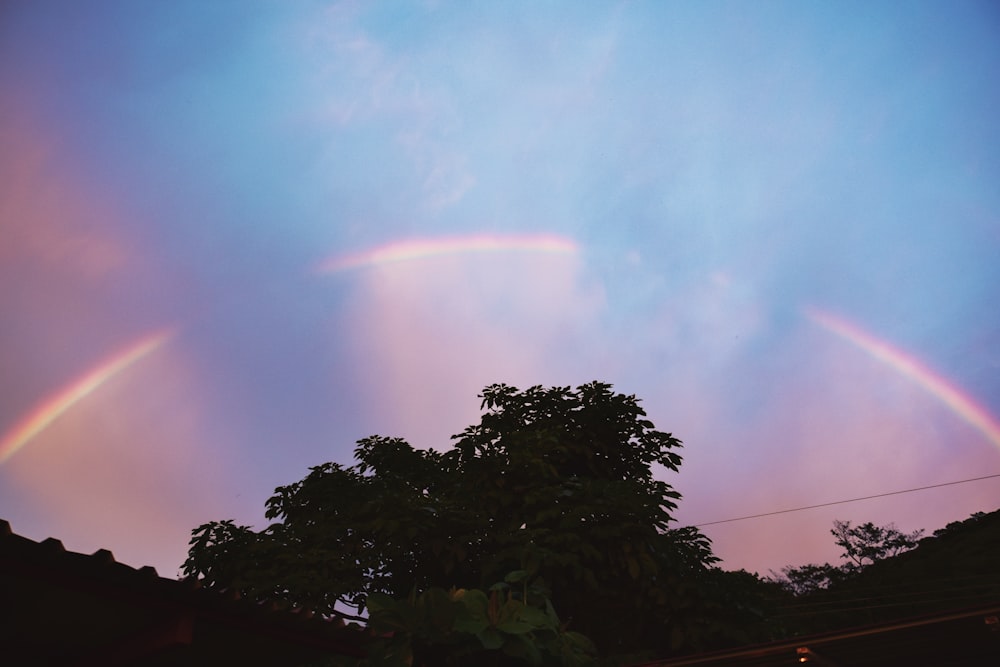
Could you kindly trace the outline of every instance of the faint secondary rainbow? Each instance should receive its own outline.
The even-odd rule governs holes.
[[[804,312],[811,321],[862,349],[876,359],[888,365],[926,390],[947,406],[951,411],[983,434],[991,443],[1000,448],[1000,423],[971,397],[965,395],[947,380],[930,369],[917,359],[881,340],[842,318],[815,308],[806,308]]]
[[[539,234],[535,235],[478,235],[429,239],[415,239],[391,243],[360,253],[333,257],[321,262],[317,267],[318,273],[331,273],[369,266],[377,266],[447,255],[504,251],[562,254],[575,254],[579,248],[574,241],[560,236]]]
[[[103,362],[41,403],[6,434],[0,442],[0,463],[4,462],[57,419],[75,404],[95,391],[103,384],[164,344],[174,333],[172,329],[165,329],[151,334],[134,343]]]

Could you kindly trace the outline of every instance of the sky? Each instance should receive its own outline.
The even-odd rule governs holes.
[[[639,398],[653,423],[684,441],[680,473],[657,472],[683,494],[675,525],[702,525],[724,567],[766,573],[790,565],[839,561],[829,530],[836,519],[932,530],[1000,505],[998,477],[736,522],[724,520],[1000,474],[1000,10],[991,2],[345,2],[4,0],[0,5],[0,515],[19,534],[38,540],[54,536],[75,552],[109,548],[121,562],[177,576],[193,527],[225,518],[264,528],[264,500],[326,460],[350,464],[355,441],[371,434],[403,437],[416,447],[442,449],[480,414],[477,394],[488,384],[576,386],[597,379]]]

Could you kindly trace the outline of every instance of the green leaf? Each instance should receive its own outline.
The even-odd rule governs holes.
[[[500,648],[504,643],[504,637],[494,628],[488,627],[476,634],[483,647],[489,650],[495,650]]]
[[[520,613],[520,618],[523,622],[527,623],[535,628],[558,628],[558,618],[554,622],[545,611],[534,607],[524,607]]]
[[[558,616],[550,600],[546,598],[545,601],[545,614],[547,621],[547,623],[553,627],[559,627],[560,621]]]
[[[428,640],[435,641],[443,640],[452,630],[462,604],[452,600],[447,592],[439,588],[432,588],[419,595],[416,607],[421,625],[421,630]]]
[[[453,598],[458,604],[455,619],[452,626],[455,631],[465,633],[477,635],[489,627],[488,610],[488,599],[482,591],[476,589],[470,590],[460,590],[453,593]]]
[[[531,638],[523,635],[518,635],[510,638],[503,646],[503,651],[506,655],[526,661],[533,665],[537,665],[542,664],[542,655],[540,649]]]
[[[417,631],[419,623],[417,610],[407,600],[395,601],[383,594],[374,593],[369,595],[367,604],[369,611],[369,625],[377,632],[401,632],[412,633]]]
[[[522,581],[531,575],[525,570],[516,570],[509,573],[505,576],[504,581],[509,584],[516,583]]]
[[[391,609],[395,607],[395,602],[390,596],[380,593],[370,593],[367,598],[366,605],[370,613],[378,613],[387,609]]]
[[[515,635],[522,635],[530,632],[535,628],[531,624],[519,619],[510,619],[500,622],[495,626],[497,630],[506,634]]]

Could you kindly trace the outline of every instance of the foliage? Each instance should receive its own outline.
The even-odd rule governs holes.
[[[845,551],[841,557],[849,560],[849,567],[860,568],[889,557],[893,557],[916,546],[924,530],[920,529],[911,533],[902,533],[892,524],[885,526],[876,526],[871,522],[852,527],[850,522],[835,521],[831,533],[836,539],[835,543]]]
[[[938,538],[974,531],[980,528],[981,524],[988,522],[993,516],[983,512],[975,512],[970,515],[969,519],[962,521],[949,522],[945,527],[934,531],[933,537]]]
[[[843,583],[869,565],[898,555],[915,547],[923,533],[923,529],[904,534],[893,525],[875,526],[871,521],[854,527],[850,521],[834,520],[831,534],[836,538],[835,543],[844,550],[840,557],[849,561],[842,566],[809,564],[799,567],[784,567],[779,575],[772,572],[772,580],[794,595],[807,595]]]
[[[568,387],[517,389],[500,383],[483,389],[481,422],[462,431],[449,451],[417,450],[401,439],[375,436],[358,441],[353,467],[330,462],[313,468],[303,480],[277,489],[267,503],[266,517],[274,522],[259,532],[229,521],[207,523],[194,530],[184,573],[202,578],[206,587],[237,588],[247,597],[285,600],[328,614],[392,609],[385,600],[411,599],[412,591],[441,598],[430,590],[487,589],[512,571],[523,570],[532,580],[544,580],[559,608],[571,610],[565,625],[592,638],[605,654],[702,648],[710,638],[726,634],[712,616],[713,605],[704,583],[710,579],[713,557],[708,539],[693,528],[670,529],[671,515],[680,496],[669,484],[653,477],[653,466],[678,471],[680,440],[653,427],[635,397],[612,392],[610,385],[594,382],[572,390]]]
[[[418,594],[414,591],[405,599],[395,600],[386,595],[374,593],[368,597],[369,627],[376,634],[365,660],[340,659],[337,667],[455,667],[463,665],[491,666],[528,664],[579,667],[595,663],[595,649],[587,638],[564,628],[544,590],[538,584],[529,584],[526,571],[516,571],[488,590],[432,588]]]
[[[902,534],[891,525],[880,529],[869,524],[852,527],[848,522],[836,522],[833,534],[850,545],[855,555],[843,554],[850,562],[838,567],[828,564],[782,569],[783,576],[772,579],[785,590],[786,599],[778,604],[774,619],[783,622],[789,634],[809,634],[957,609],[994,601],[1000,593],[1000,575],[996,567],[996,556],[1000,551],[1000,511],[987,514],[976,513],[963,522],[952,522],[929,537],[916,541],[922,531]]]
[[[700,627],[699,643],[702,647],[716,649],[774,640],[783,636],[783,626],[773,620],[777,602],[782,598],[783,590],[780,585],[743,570],[727,571],[712,567],[706,574],[699,578],[698,587],[702,602],[701,616],[705,620]]]
[[[827,563],[821,565],[809,564],[799,567],[785,566],[779,575],[772,574],[774,580],[780,584],[785,590],[794,595],[804,595],[828,588],[832,585],[843,580],[847,573],[842,567],[837,567]]]

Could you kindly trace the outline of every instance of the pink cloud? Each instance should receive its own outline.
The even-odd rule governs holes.
[[[53,135],[44,132],[34,124],[9,111],[0,117],[0,230],[4,240],[0,247],[0,266],[36,266],[50,275],[91,283],[136,267],[132,262],[129,246],[113,228],[120,215],[114,202],[91,191],[68,171],[67,156],[62,154]]]
[[[604,302],[600,289],[583,285],[579,258],[573,255],[543,255],[530,253],[478,254],[438,256],[424,261],[378,266],[361,275],[355,302],[351,342],[369,404],[382,407],[379,430],[393,429],[419,446],[447,447],[448,437],[479,419],[478,393],[487,383],[504,382],[524,387],[541,383],[586,381],[588,373],[573,367],[587,343],[580,333],[592,329]]]

